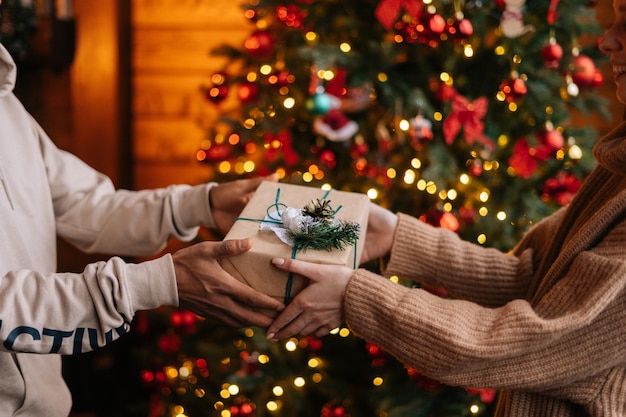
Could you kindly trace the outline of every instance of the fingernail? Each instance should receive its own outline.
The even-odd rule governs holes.
[[[274,339],[275,333],[270,333],[266,335],[266,339],[271,341],[275,341]]]
[[[273,258],[272,261],[273,264],[279,266],[283,265],[285,263],[285,259],[283,258]]]

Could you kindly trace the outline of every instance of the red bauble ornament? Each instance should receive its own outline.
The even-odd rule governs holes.
[[[446,30],[450,37],[455,41],[459,43],[462,43],[468,40],[473,33],[473,26],[470,20],[461,17],[459,17],[447,23]]]
[[[416,23],[417,22],[413,21],[408,23],[404,22],[397,22],[394,26],[396,33],[400,35],[405,42],[411,43],[415,43],[418,39],[418,34],[416,28]]]
[[[349,417],[349,414],[347,414],[345,407],[328,403],[323,406],[320,416],[323,417]]]
[[[472,207],[468,205],[464,206],[462,206],[459,210],[459,217],[461,222],[466,223],[474,223],[477,219],[478,218],[477,214],[477,210]]]
[[[320,162],[332,169],[336,166],[336,158],[335,154],[331,151],[327,149],[322,151],[319,158]]]
[[[256,58],[261,59],[269,57],[275,51],[276,44],[274,36],[269,32],[261,30],[256,30],[248,37],[244,43],[244,47],[250,55]]]
[[[255,101],[258,99],[260,90],[257,84],[250,82],[243,82],[239,87],[238,92],[238,96],[241,102],[246,103],[250,103]]]
[[[239,408],[240,416],[245,417],[252,416],[254,412],[255,406],[251,403],[247,402],[242,404]]]
[[[420,16],[418,23],[416,21],[415,30],[417,36],[417,40],[422,43],[427,44],[432,47],[436,47],[446,29],[446,20],[441,15],[434,13],[425,13]]]
[[[593,80],[591,86],[596,88],[601,86],[603,84],[604,80],[604,76],[601,70],[597,69],[596,69]]]
[[[505,9],[506,5],[506,4],[505,0],[494,0],[495,4],[501,9]]]
[[[524,80],[516,76],[513,75],[501,83],[500,87],[500,91],[504,94],[504,97],[507,102],[512,102],[517,100],[523,97],[527,92],[527,88]]]
[[[546,66],[550,68],[557,68],[561,59],[563,56],[563,51],[562,47],[558,44],[554,38],[551,38],[548,44],[547,44],[542,48],[541,53],[543,59]]]
[[[307,17],[308,13],[306,10],[301,10],[295,5],[278,5],[276,8],[276,16],[278,20],[282,22],[285,26],[298,29],[303,27],[305,18]]]
[[[426,17],[426,21],[423,23],[426,23],[426,30],[437,36],[442,34],[445,30],[446,26],[446,22],[444,18],[440,15],[436,14],[431,14]]]
[[[564,139],[562,133],[556,129],[555,130],[552,126],[549,122],[544,130],[537,134],[538,139],[542,145],[546,145],[553,150],[558,150],[563,148],[564,144]]]
[[[593,60],[589,57],[585,55],[580,55],[575,58],[573,63],[572,78],[573,80],[578,86],[583,88],[588,87],[594,87],[594,79],[596,78],[597,68]]]
[[[287,70],[281,70],[272,74],[268,78],[268,83],[277,87],[280,88],[289,86],[295,82],[295,76]]]
[[[217,72],[219,73],[215,73],[211,76],[212,86],[204,88],[204,94],[206,99],[216,104],[221,103],[227,96],[229,91],[228,87],[226,83],[227,78],[226,74]]]
[[[218,104],[225,100],[228,94],[229,88],[225,85],[216,85],[205,90],[205,96],[207,99],[215,104]]]
[[[410,379],[414,381],[419,387],[426,390],[431,391],[435,390],[440,384],[439,382],[424,375],[415,369],[407,366],[407,373]]]
[[[206,152],[206,160],[213,161],[222,161],[230,157],[232,153],[232,145],[225,143],[219,144],[213,144]]]
[[[171,353],[175,353],[179,351],[181,342],[179,337],[175,335],[171,334],[165,334],[160,337],[158,341],[158,346],[161,351],[167,354]]]
[[[479,177],[483,172],[483,164],[481,160],[479,159],[474,159],[470,164],[469,162],[468,170],[470,174],[474,177]]]
[[[366,142],[360,141],[362,142],[358,142],[354,141],[356,142],[352,145],[350,152],[351,157],[354,159],[365,156],[369,153],[369,147]]]

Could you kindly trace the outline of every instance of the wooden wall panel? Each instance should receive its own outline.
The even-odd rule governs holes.
[[[240,0],[133,0],[133,20],[137,26],[154,26],[203,27],[210,26],[214,29],[221,30],[226,29],[232,26],[239,28],[246,25],[241,6],[244,2]]]
[[[139,120],[134,123],[134,130],[135,144],[134,149],[135,161],[166,163],[170,162],[180,163],[182,162],[194,162],[195,153],[205,136],[205,131],[199,128],[196,120],[176,119],[171,120],[165,119],[159,120]]]
[[[200,91],[201,86],[210,84],[209,69],[206,76],[189,75],[143,74],[136,75],[133,79],[134,91],[132,108],[133,114],[137,119],[152,118],[190,118],[196,115],[208,114],[215,115],[218,109],[211,103],[205,100]]]
[[[170,72],[197,72],[202,73],[211,68],[221,68],[227,60],[210,54],[211,49],[226,42],[236,45],[242,45],[248,33],[240,29],[215,29],[148,28],[140,27],[134,30],[133,51],[133,67],[137,70],[143,71]]]
[[[195,155],[207,133],[207,126],[211,126],[219,115],[219,109],[203,97],[200,87],[211,85],[210,78],[213,73],[222,70],[228,60],[211,55],[211,50],[226,43],[240,48],[253,27],[243,16],[241,2],[229,0],[133,0],[131,12],[132,48],[131,64],[132,70],[132,120],[134,188],[140,189],[164,186],[174,183],[200,183],[211,179],[212,168],[196,162]],[[236,101],[231,94],[224,105],[229,107],[236,106]]]

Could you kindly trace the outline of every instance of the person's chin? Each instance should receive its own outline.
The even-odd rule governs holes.
[[[623,104],[626,104],[626,74],[621,74],[620,76],[615,78],[616,90],[616,96],[619,101]]]
[[[618,88],[616,92],[616,96],[619,102],[626,105],[626,87],[625,85],[622,89]]]

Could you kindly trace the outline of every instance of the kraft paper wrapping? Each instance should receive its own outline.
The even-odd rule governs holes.
[[[243,254],[223,259],[220,261],[223,268],[236,278],[258,291],[276,298],[286,303],[307,285],[307,279],[301,276],[287,273],[270,264],[273,257],[293,258],[293,248],[280,240],[273,231],[260,230],[261,221],[266,217],[268,210],[275,206],[278,192],[278,202],[289,207],[301,209],[316,199],[327,199],[336,212],[335,218],[360,224],[360,236],[355,246],[349,246],[342,250],[309,250],[295,254],[296,259],[319,263],[347,265],[352,268],[358,267],[364,243],[369,211],[369,198],[363,194],[334,190],[329,191],[318,188],[265,181],[261,183],[257,190],[225,238],[230,239],[252,238],[253,244],[251,250]]]

